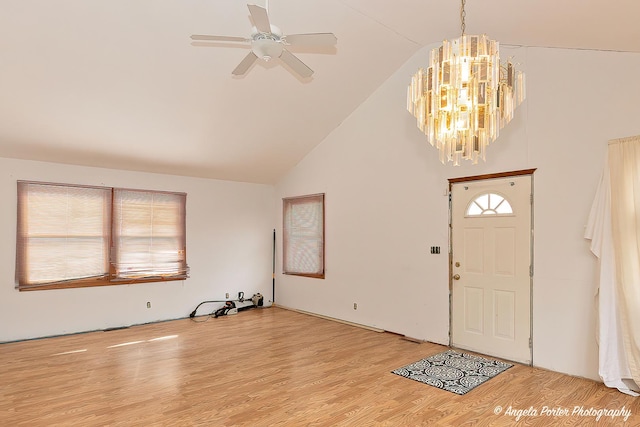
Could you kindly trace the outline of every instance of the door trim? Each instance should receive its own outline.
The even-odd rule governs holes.
[[[469,181],[474,181],[501,178],[515,176],[528,175],[532,175],[538,169],[536,168],[522,170],[512,171],[496,173],[479,175],[465,177],[453,178],[448,178],[449,186],[449,190],[451,190],[452,184]]]
[[[453,270],[452,213],[452,188],[454,184],[473,181],[484,181],[509,177],[530,175],[531,176],[530,229],[530,299],[530,336],[529,340],[530,356],[530,361],[529,366],[534,366],[533,351],[534,340],[533,335],[533,283],[534,261],[534,182],[533,175],[537,168],[502,172],[455,178],[449,178],[448,181],[449,226],[448,235],[449,281],[448,285],[449,289],[449,347],[453,347],[452,335],[453,325]]]

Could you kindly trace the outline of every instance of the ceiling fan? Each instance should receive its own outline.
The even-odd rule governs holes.
[[[334,46],[338,40],[333,33],[311,33],[283,35],[280,29],[270,23],[267,9],[253,4],[247,4],[254,25],[250,38],[228,36],[206,35],[192,35],[191,40],[199,41],[242,42],[242,43],[251,42],[251,51],[232,72],[233,75],[244,75],[257,59],[268,61],[274,58],[278,58],[302,78],[310,77],[315,72],[284,47],[289,45],[328,46]]]

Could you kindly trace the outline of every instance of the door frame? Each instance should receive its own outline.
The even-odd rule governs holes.
[[[453,222],[452,201],[452,189],[454,184],[475,181],[488,181],[488,180],[530,175],[531,177],[531,200],[530,207],[531,211],[530,216],[530,275],[529,273],[530,283],[529,287],[530,291],[530,339],[529,343],[530,353],[530,361],[529,366],[533,366],[533,347],[534,343],[533,332],[533,290],[534,256],[534,182],[533,175],[537,168],[528,169],[487,174],[454,178],[449,178],[448,194],[449,212],[448,248],[449,266],[449,347],[453,347],[453,338],[452,334],[453,326],[453,243],[452,239],[453,235],[452,220]]]

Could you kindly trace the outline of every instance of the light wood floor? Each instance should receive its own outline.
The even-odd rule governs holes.
[[[463,396],[458,395],[391,374],[392,370],[444,350],[443,346],[427,343],[417,344],[388,333],[379,333],[279,308],[264,308],[198,323],[188,319],[114,330],[0,345],[0,426],[236,426],[508,426],[640,425],[640,398],[632,398],[595,382],[519,365],[513,367]],[[598,423],[595,416],[549,416],[540,414],[545,408],[573,411],[576,406],[597,410],[626,408],[633,414],[627,419],[602,417]],[[538,417],[522,417],[516,424],[516,416],[503,414],[510,406],[512,410],[537,410]],[[503,407],[501,415],[493,414],[498,406]]]

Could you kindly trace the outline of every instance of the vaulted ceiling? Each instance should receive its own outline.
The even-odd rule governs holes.
[[[460,3],[452,0],[271,0],[268,5],[270,20],[285,33],[332,32],[338,37],[337,48],[291,47],[291,51],[316,72],[310,79],[300,79],[277,60],[257,62],[245,76],[237,77],[230,73],[249,51],[248,45],[192,42],[190,34],[210,34],[249,37],[252,25],[245,0],[0,0],[0,157],[17,158],[260,183],[274,183],[346,119],[371,93],[421,47],[460,36]],[[635,22],[640,13],[640,2],[633,0],[468,0],[466,7],[466,33],[484,33],[506,45],[572,48],[640,52],[640,27]],[[264,0],[250,1],[265,7]]]

